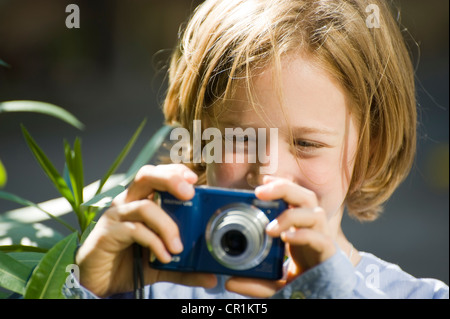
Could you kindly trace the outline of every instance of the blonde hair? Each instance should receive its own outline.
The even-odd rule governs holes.
[[[178,123],[192,132],[193,119],[201,119],[219,101],[225,101],[233,96],[233,90],[236,79],[249,79],[251,71],[269,65],[279,66],[280,56],[294,52],[303,52],[313,57],[315,61],[341,83],[350,100],[349,106],[359,125],[359,141],[353,174],[345,203],[349,215],[363,221],[376,219],[381,211],[381,207],[408,174],[414,159],[416,144],[416,107],[413,66],[397,22],[392,17],[388,6],[380,0],[207,0],[195,10],[172,57],[169,70],[169,86],[163,109],[168,124]],[[379,10],[379,28],[370,28],[366,22],[370,12],[365,12],[369,5],[376,5]],[[200,165],[191,165],[194,170],[204,179],[204,167]]]

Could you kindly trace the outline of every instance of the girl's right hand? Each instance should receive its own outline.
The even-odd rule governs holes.
[[[191,286],[214,287],[217,283],[215,275],[196,273],[185,273],[153,269],[148,266],[150,251],[160,262],[167,263],[171,261],[171,255],[181,253],[183,249],[177,225],[153,200],[154,191],[166,191],[182,200],[191,200],[195,193],[193,185],[197,180],[197,175],[181,163],[155,166],[145,166],[139,170],[133,182],[128,189],[115,198],[110,208],[105,211],[94,228],[78,251],[76,257],[76,262],[80,269],[80,284],[100,297],[106,297],[116,293],[133,291],[133,244],[137,243],[144,247],[144,253],[143,264],[145,284],[151,284],[162,281],[167,281]]]

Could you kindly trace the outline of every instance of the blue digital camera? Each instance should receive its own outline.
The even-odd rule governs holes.
[[[171,270],[191,272],[204,272],[237,276],[270,279],[280,279],[282,275],[282,270],[284,258],[284,243],[278,238],[272,238],[265,233],[265,226],[287,208],[287,204],[283,200],[263,201],[256,198],[253,191],[229,189],[205,186],[197,186],[195,190],[195,196],[190,201],[181,201],[165,191],[159,193],[160,206],[167,212],[178,225],[184,249],[180,255],[174,255],[170,263],[164,264],[156,260],[150,262],[151,267],[164,270]]]

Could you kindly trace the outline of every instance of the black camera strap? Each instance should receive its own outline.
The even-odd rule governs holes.
[[[134,295],[135,299],[144,299],[144,288],[145,284],[143,272],[142,261],[142,248],[139,244],[135,243],[133,245],[133,269],[134,291]]]

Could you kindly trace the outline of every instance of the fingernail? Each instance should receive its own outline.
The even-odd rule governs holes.
[[[183,245],[179,237],[177,237],[172,240],[172,247],[175,253],[178,253],[182,252],[183,249]]]
[[[192,192],[193,188],[194,187],[190,184],[184,181],[178,185],[178,189],[179,193],[184,194],[190,194]]]
[[[275,231],[278,227],[278,221],[276,219],[272,220],[266,227],[266,230],[270,232],[271,231]]]
[[[162,254],[160,262],[167,263],[171,261],[172,259],[172,255],[166,251],[163,251]],[[150,254],[149,259],[150,263],[154,263],[155,262],[157,258],[154,252],[151,251]]]

